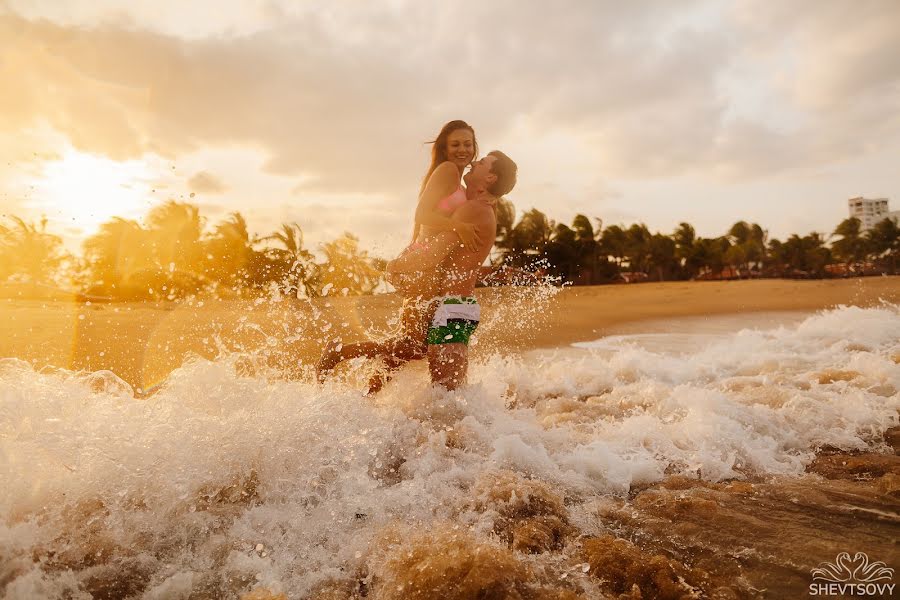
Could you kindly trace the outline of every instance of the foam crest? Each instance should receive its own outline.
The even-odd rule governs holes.
[[[502,585],[538,589],[547,583],[488,538],[498,534],[520,553],[561,547],[575,524],[582,533],[598,533],[596,519],[577,519],[578,507],[599,497],[622,497],[635,488],[677,473],[707,481],[802,474],[819,447],[866,448],[896,423],[900,402],[900,313],[895,306],[870,309],[842,308],[812,316],[796,326],[719,336],[691,350],[649,350],[622,338],[618,347],[537,352],[522,356],[494,356],[471,368],[471,384],[452,394],[429,388],[421,365],[404,371],[375,400],[344,384],[321,386],[286,379],[262,367],[247,368],[247,357],[232,354],[214,362],[196,359],[176,370],[152,397],[140,399],[113,373],[36,372],[27,362],[0,360],[0,515],[0,582],[9,598],[114,596],[155,598],[188,596],[237,597],[256,588],[297,597],[363,580],[374,586],[394,584],[429,555],[428,545],[445,546],[461,557],[485,552],[520,575]],[[384,553],[377,550],[389,532],[410,530],[412,556],[403,550],[404,533]],[[445,530],[449,522],[464,524],[464,534]],[[423,579],[416,583],[424,590],[438,583]],[[531,521],[516,528],[519,512]],[[394,597],[379,587],[373,597]]]

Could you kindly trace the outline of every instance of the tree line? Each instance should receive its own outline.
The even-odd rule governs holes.
[[[384,284],[381,275],[386,261],[360,248],[358,239],[349,232],[320,246],[317,255],[305,247],[302,228],[296,223],[284,223],[279,230],[264,236],[252,235],[243,216],[236,212],[209,227],[196,205],[172,200],[151,209],[142,222],[113,217],[84,241],[80,257],[65,251],[61,237],[46,230],[46,218],[36,224],[11,215],[0,220],[0,283],[26,283],[74,289],[86,297],[128,300],[172,300],[202,293],[228,297],[278,293],[303,297],[369,294]],[[505,200],[498,207],[498,237],[490,261],[500,283],[514,283],[538,274],[558,282],[585,285],[625,281],[768,277],[823,277],[876,272],[895,274],[900,248],[899,226],[888,218],[864,233],[857,218],[844,219],[829,236],[814,232],[802,237],[794,234],[784,241],[770,238],[761,225],[738,221],[722,237],[701,238],[689,223],[681,223],[672,234],[653,233],[643,224],[603,226],[602,220],[577,214],[571,225],[555,222],[537,208],[525,212],[516,223],[514,206]]]
[[[864,232],[858,218],[848,218],[841,222],[830,235],[812,232],[804,236],[793,234],[784,241],[771,237],[759,224],[737,221],[724,235],[712,238],[699,237],[691,224],[683,222],[670,234],[651,232],[645,224],[603,226],[602,219],[576,215],[571,226],[553,221],[536,208],[524,213],[517,223],[513,224],[513,210],[508,204],[498,211],[498,240],[492,264],[529,272],[539,269],[561,281],[581,285],[600,284],[621,281],[654,281],[764,277],[789,278],[819,278],[860,274],[895,274],[900,251],[900,227],[888,218]]]
[[[278,231],[265,236],[251,234],[244,217],[236,211],[208,228],[197,206],[188,203],[170,201],[152,208],[141,222],[116,217],[100,225],[98,231],[83,242],[81,257],[65,252],[61,237],[47,231],[45,218],[37,226],[18,217],[9,217],[0,226],[0,281],[26,282],[75,289],[86,297],[128,300],[172,300],[200,294],[228,297],[276,293],[311,297],[332,294],[371,294],[381,281],[384,262],[361,249],[357,238],[348,233],[320,246],[321,260],[304,246],[302,227],[295,223],[284,223]]]

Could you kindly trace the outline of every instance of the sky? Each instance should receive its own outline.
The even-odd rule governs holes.
[[[900,209],[900,5],[896,0],[643,0],[575,0],[549,4],[521,0],[237,1],[0,0],[0,214],[46,221],[73,248],[112,215],[139,219],[152,205],[171,199],[196,203],[211,223],[236,210],[245,215],[252,230],[264,236],[286,222],[298,222],[310,247],[350,230],[372,254],[389,256],[408,243],[418,187],[428,163],[431,140],[446,121],[463,118],[474,126],[483,152],[501,148],[519,164],[519,181],[510,198],[519,214],[534,207],[567,224],[579,212],[610,225],[643,222],[652,230],[669,233],[686,220],[704,237],[723,235],[736,220],[758,222],[774,237],[830,231],[847,215],[848,197],[889,197],[892,211]]]

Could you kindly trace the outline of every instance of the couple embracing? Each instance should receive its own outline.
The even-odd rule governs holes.
[[[468,342],[480,319],[480,308],[474,294],[481,266],[487,258],[495,240],[497,227],[496,208],[499,199],[514,188],[517,174],[517,165],[502,152],[494,151],[477,160],[478,147],[474,129],[464,121],[457,120],[446,123],[433,143],[431,163],[422,183],[416,210],[412,243],[387,265],[386,278],[403,297],[399,333],[385,340],[342,345],[339,340],[330,341],[316,366],[317,379],[321,382],[342,361],[357,357],[384,358],[384,368],[369,381],[369,395],[379,391],[392,373],[411,360],[427,358],[432,382],[452,391],[465,381],[468,364]]]

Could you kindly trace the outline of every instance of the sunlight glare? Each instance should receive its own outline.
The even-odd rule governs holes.
[[[45,163],[40,177],[33,182],[35,203],[53,220],[58,219],[87,233],[93,232],[99,224],[115,216],[126,218],[139,218],[154,201],[151,183],[153,174],[149,165],[142,160],[116,161],[101,156],[70,150],[61,159]]]

